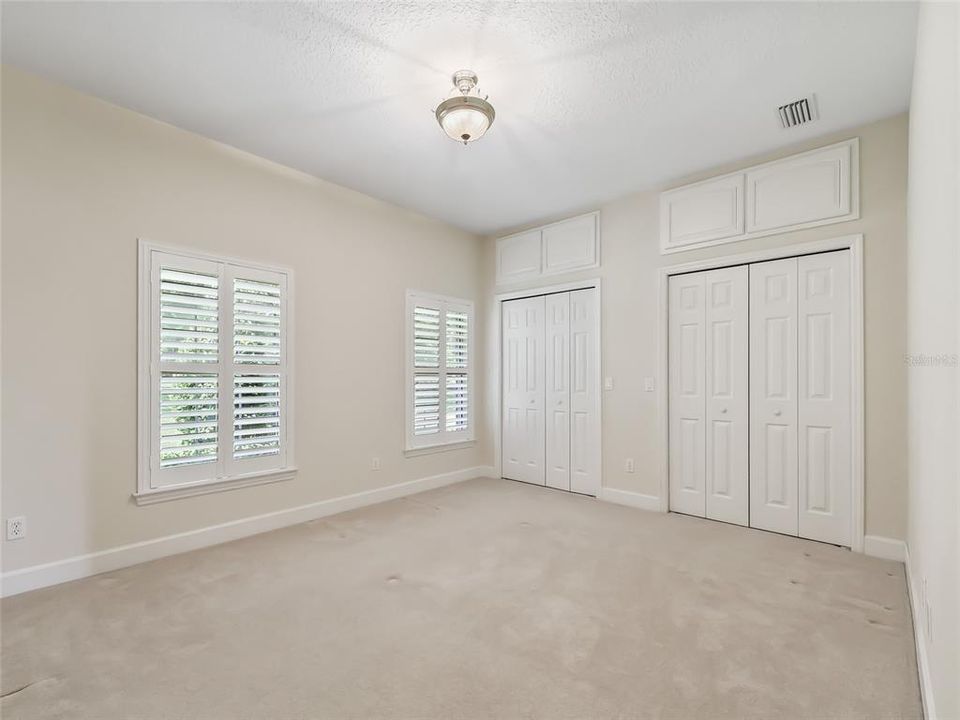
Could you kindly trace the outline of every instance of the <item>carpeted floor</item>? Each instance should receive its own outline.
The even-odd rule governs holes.
[[[200,551],[6,599],[2,602],[2,709],[5,720],[32,718],[190,720],[389,718],[676,718],[680,719],[921,718],[912,629],[902,567],[830,546],[686,517],[648,513],[508,481],[481,479]]]

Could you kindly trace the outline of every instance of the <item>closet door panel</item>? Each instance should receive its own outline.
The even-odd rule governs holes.
[[[598,351],[597,290],[593,288],[569,292],[570,331],[569,336],[571,422],[570,427],[570,489],[574,492],[594,496],[598,495],[601,483],[600,474],[600,421],[598,383],[600,372]]]
[[[706,272],[704,294],[706,306],[705,354],[706,430],[705,448],[706,464],[706,517],[742,525],[748,525],[749,491],[748,358],[748,270],[746,265]]]
[[[502,471],[504,477],[541,485],[545,485],[545,440],[544,407],[545,402],[544,323],[545,308],[543,296],[506,302],[502,305],[502,380],[503,384]]]
[[[848,250],[798,258],[798,340],[799,420],[798,443],[799,471],[799,536],[849,546],[851,539],[852,458],[851,385],[850,256]]]
[[[569,292],[545,296],[546,355],[546,485],[565,490],[570,490],[570,339],[570,301]]]
[[[668,337],[669,369],[669,501],[671,511],[704,517],[706,513],[706,463],[705,316],[705,273],[670,276],[668,289],[669,333]]]
[[[798,533],[797,366],[797,258],[791,258],[750,265],[750,526],[793,535]]]

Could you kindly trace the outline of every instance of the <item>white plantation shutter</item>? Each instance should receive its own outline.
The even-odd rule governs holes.
[[[440,357],[440,338],[441,316],[440,309],[416,305],[413,310],[414,344],[414,367],[419,368],[438,368]]]
[[[407,292],[408,357],[407,362],[407,450],[473,440],[472,405],[472,372],[471,341],[473,308],[471,302],[413,292]]]
[[[249,478],[290,468],[292,439],[287,427],[289,376],[287,368],[287,345],[289,341],[288,274],[224,260],[165,251],[141,244],[141,323],[150,333],[141,336],[141,455],[138,499],[162,492]]]
[[[159,464],[161,468],[178,467],[203,463],[216,462],[218,457],[219,405],[218,378],[216,374],[182,373],[162,372],[160,379],[160,437]]]
[[[453,432],[467,430],[469,423],[469,383],[468,376],[464,374],[448,374],[446,378],[446,431]]]
[[[446,342],[445,352],[446,360],[447,369],[460,368],[466,368],[468,361],[468,339],[469,325],[467,311],[453,311],[449,310],[445,312]]]
[[[233,455],[234,459],[265,457],[279,454],[281,443],[281,413],[280,376],[276,374],[245,374],[234,376]]]
[[[182,271],[169,268],[160,268],[160,361],[179,362],[205,362],[216,363],[218,359],[219,278],[215,275]]]
[[[279,283],[256,282],[252,280],[234,279],[234,362],[239,363],[275,365],[280,364],[281,346],[281,291]]]
[[[440,429],[440,395],[439,374],[426,375],[417,373],[414,377],[414,406],[413,429],[415,435],[426,435],[438,433]]]

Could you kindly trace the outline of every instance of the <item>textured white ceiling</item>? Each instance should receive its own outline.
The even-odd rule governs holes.
[[[576,211],[701,169],[908,109],[916,18],[913,3],[550,3],[449,2],[239,3],[3,2],[2,57],[7,62],[192,131],[483,234]],[[463,67],[475,70],[498,115],[487,136],[466,148],[446,139],[430,112],[450,89],[450,73]],[[813,91],[818,96],[821,120],[806,129],[780,130],[776,106]]]

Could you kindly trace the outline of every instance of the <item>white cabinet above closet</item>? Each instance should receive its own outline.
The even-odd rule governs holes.
[[[591,268],[599,266],[599,212],[593,212],[529,230],[497,240],[496,263],[496,283],[500,285],[578,270]]]
[[[743,175],[739,174],[709,180],[665,193],[661,196],[660,217],[661,247],[664,252],[670,251],[666,247],[677,248],[698,245],[742,235],[744,226]],[[669,246],[663,246],[664,238],[669,238]]]
[[[662,254],[733,242],[761,236],[858,219],[859,214],[859,139],[849,140],[667,191],[660,195],[660,245]]]

